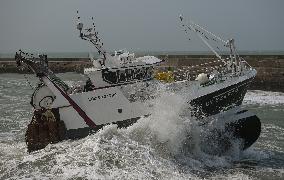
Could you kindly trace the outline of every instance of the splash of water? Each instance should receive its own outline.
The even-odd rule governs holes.
[[[212,167],[229,166],[232,161],[236,160],[240,157],[239,144],[237,141],[232,139],[231,146],[232,144],[231,151],[226,152],[225,156],[218,156],[209,154],[205,147],[218,142],[220,140],[212,141],[212,136],[216,135],[209,131],[214,125],[203,127],[198,126],[197,119],[184,112],[189,108],[185,108],[187,99],[184,91],[180,91],[180,93],[169,91],[165,88],[161,88],[159,97],[154,102],[154,113],[149,117],[143,119],[128,129],[133,134],[140,132],[134,137],[140,137],[135,139],[141,142],[141,137],[146,136],[151,145],[151,147],[163,157],[168,158],[173,158],[180,163],[185,164],[193,169],[197,167]]]
[[[94,179],[195,179],[222,178],[226,179],[233,178],[240,178],[249,179],[248,175],[239,172],[237,168],[234,171],[235,162],[244,159],[255,159],[258,161],[264,158],[268,158],[272,155],[254,149],[250,149],[241,154],[233,151],[220,156],[209,154],[201,147],[208,145],[210,140],[204,139],[204,135],[208,135],[208,128],[199,127],[196,119],[188,115],[184,116],[186,110],[183,106],[186,101],[186,96],[182,91],[178,93],[167,90],[162,87],[158,98],[153,101],[153,105],[154,112],[151,116],[142,119],[132,126],[126,129],[117,129],[116,125],[110,125],[105,127],[97,133],[82,139],[73,141],[71,140],[49,145],[44,149],[30,154],[26,153],[26,147],[23,139],[26,125],[29,121],[30,114],[29,97],[21,98],[28,93],[26,91],[13,93],[15,97],[11,98],[12,94],[7,92],[0,88],[0,93],[4,93],[3,99],[0,103],[5,109],[22,109],[22,111],[6,111],[7,115],[6,119],[2,118],[2,122],[11,121],[17,118],[17,122],[20,123],[18,130],[13,124],[9,125],[10,131],[8,132],[23,138],[14,138],[9,139],[4,132],[1,132],[1,144],[0,179],[18,179],[22,178],[39,179],[69,179],[73,178]],[[8,81],[14,83],[10,88],[16,90],[20,90],[23,86],[24,81],[19,80],[15,81]],[[223,167],[234,167],[231,169],[226,169],[222,172]],[[217,169],[221,169],[221,172],[214,173]],[[10,106],[5,103],[9,99]],[[226,173],[227,170],[231,172]]]

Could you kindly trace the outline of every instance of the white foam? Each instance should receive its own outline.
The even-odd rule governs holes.
[[[280,92],[261,91],[259,90],[252,90],[247,92],[244,98],[244,104],[252,104],[271,105],[275,105],[284,104],[284,93]]]
[[[151,115],[149,127],[150,127],[151,131],[158,139],[159,143],[166,143],[173,154],[178,154],[182,145],[186,139],[189,135],[194,136],[197,131],[194,131],[194,126],[195,120],[178,116],[183,111],[186,100],[183,95],[165,91],[162,92],[160,97],[155,100],[154,107],[154,113]],[[192,138],[192,142],[196,139]]]
[[[135,132],[138,129],[140,136],[149,136],[148,138],[155,150],[163,156],[174,158],[192,169],[200,170],[200,168],[209,167],[227,167],[232,165],[232,162],[238,160],[240,157],[240,151],[231,151],[220,157],[207,154],[201,150],[201,146],[206,146],[208,141],[202,141],[201,137],[209,131],[202,131],[197,125],[196,118],[188,116],[180,116],[180,114],[185,115],[184,111],[189,111],[188,109],[184,109],[186,101],[185,95],[181,93],[179,94],[161,90],[159,98],[155,99],[154,106],[154,113],[149,117],[139,121],[128,129]],[[231,142],[234,144],[239,144],[237,143]],[[145,134],[141,133],[142,130]]]
[[[211,179],[215,180],[216,178],[216,180],[223,179],[240,180],[250,180],[255,178],[249,177],[249,175],[244,174],[240,172],[237,172],[235,173],[223,175],[218,175],[214,177],[210,178]]]

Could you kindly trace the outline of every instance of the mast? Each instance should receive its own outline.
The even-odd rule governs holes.
[[[228,67],[229,70],[232,70],[233,74],[234,73],[238,71],[237,67],[240,66],[239,58],[237,54],[235,45],[234,44],[234,39],[231,39],[227,41],[223,40],[223,39],[216,35],[190,20],[186,22],[185,21],[182,15],[179,16],[179,17],[185,32],[187,33],[188,31],[189,30],[194,32],[202,41],[224,64],[228,64],[208,42],[207,40],[211,39],[212,40],[216,42],[218,41],[222,43],[223,46],[229,48],[230,50],[230,63],[233,68],[232,67]],[[218,47],[216,48],[220,50]]]
[[[98,36],[98,31],[96,31],[95,22],[94,24],[94,19],[93,17],[91,18],[93,22],[92,23],[92,27],[87,28],[83,29],[84,25],[83,24],[80,20],[79,12],[77,10],[77,18],[78,22],[77,25],[77,29],[78,29],[80,33],[79,37],[83,40],[89,41],[90,42],[94,45],[98,52],[98,53],[103,55],[103,63],[100,65],[105,65],[105,60],[106,62],[107,56],[108,54],[104,48],[100,38]]]

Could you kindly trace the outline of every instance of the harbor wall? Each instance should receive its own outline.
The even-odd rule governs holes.
[[[257,75],[253,83],[251,84],[250,89],[271,91],[275,91],[284,92],[284,55],[243,55],[242,57],[253,67],[258,71]],[[82,73],[84,68],[88,67],[92,67],[91,62],[86,58],[49,58],[49,65],[52,71],[56,73],[75,72]],[[157,57],[165,60],[164,66],[175,66],[179,67],[184,66],[190,66],[206,62],[209,62],[215,59],[215,57],[210,55],[162,55]],[[8,58],[0,58],[0,73],[31,73],[26,70],[19,70],[16,66],[14,59]]]
[[[250,65],[257,70],[257,75],[253,82],[250,86],[250,89],[259,90],[284,92],[284,55],[241,55],[248,63]],[[210,62],[216,58],[213,56],[207,55],[185,55],[183,56],[167,56],[169,57],[164,56],[165,59],[167,59],[167,64],[170,66],[187,66],[194,65],[206,62]]]

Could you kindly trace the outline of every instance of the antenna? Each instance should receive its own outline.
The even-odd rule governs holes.
[[[78,19],[77,27],[78,31],[79,29],[80,35],[79,37],[84,40],[91,42],[95,47],[97,49],[98,53],[103,55],[103,64],[101,65],[105,65],[106,56],[107,52],[105,50],[101,41],[101,40],[98,35],[98,31],[96,31],[96,27],[95,24],[94,19],[95,18],[91,17],[92,22],[92,26],[91,27],[83,28],[83,23],[80,22],[80,18],[78,10],[77,13],[77,21]]]

